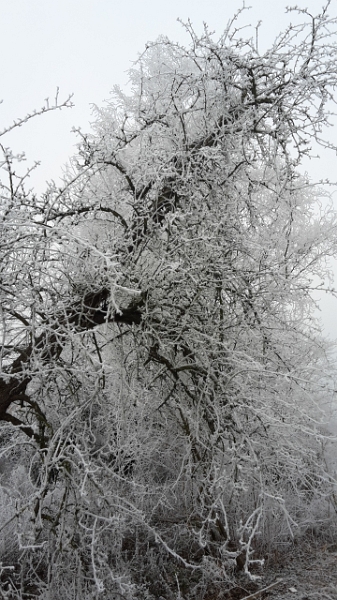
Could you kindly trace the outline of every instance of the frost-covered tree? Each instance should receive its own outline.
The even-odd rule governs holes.
[[[105,107],[97,110],[93,135],[83,135],[78,154],[61,190],[51,186],[41,198],[26,194],[21,180],[17,186],[11,154],[3,148],[7,184],[2,183],[1,228],[1,395],[0,399],[3,530],[10,551],[3,549],[3,589],[18,599],[29,593],[41,598],[204,598],[209,592],[220,598],[238,570],[253,578],[267,545],[286,538],[322,517],[332,483],[324,467],[322,409],[333,389],[326,347],[314,318],[313,290],[324,285],[327,258],[336,252],[336,217],[325,196],[299,171],[304,157],[310,156],[312,143],[326,145],[322,136],[337,80],[335,26],[325,10],[315,18],[303,11],[304,25],[289,27],[263,55],[252,40],[242,40],[235,19],[216,42],[206,29],[199,37],[188,23],[185,27],[191,43],[186,48],[163,38],[148,46],[130,73],[130,93],[116,89]],[[7,570],[15,560],[17,572]]]

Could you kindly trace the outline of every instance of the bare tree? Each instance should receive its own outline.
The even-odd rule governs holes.
[[[336,83],[335,22],[327,16],[328,5],[315,19],[304,10],[305,24],[287,29],[262,56],[252,40],[242,41],[235,18],[217,42],[206,29],[199,37],[188,23],[185,27],[191,41],[187,49],[164,38],[148,46],[130,74],[130,95],[117,89],[105,108],[97,110],[94,134],[82,136],[78,157],[61,190],[51,185],[41,198],[26,195],[21,180],[15,185],[15,171],[10,151],[3,149],[8,185],[2,184],[1,298],[2,366],[0,409],[4,494],[11,502],[3,531],[12,537],[17,531],[20,573],[3,575],[5,592],[10,585],[15,598],[31,592],[42,598],[135,598],[170,597],[203,598],[211,589],[218,597],[240,569],[253,579],[268,543],[289,537],[323,515],[333,483],[323,464],[322,405],[330,398],[334,387],[325,344],[314,319],[313,289],[324,286],[325,259],[336,252],[336,217],[325,194],[298,171],[303,158],[310,155],[312,142],[329,146],[321,136]]]

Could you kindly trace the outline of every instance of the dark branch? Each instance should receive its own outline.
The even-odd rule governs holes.
[[[143,296],[136,299],[128,306],[119,312],[111,313],[108,306],[110,292],[108,288],[103,288],[95,292],[91,292],[85,295],[82,301],[51,321],[45,321],[45,330],[40,336],[20,351],[19,355],[7,370],[5,376],[0,379],[0,420],[9,422],[18,427],[31,438],[39,442],[41,437],[29,426],[27,426],[14,416],[7,412],[13,403],[17,401],[28,404],[39,422],[43,414],[37,404],[33,403],[27,393],[27,387],[33,379],[36,368],[30,364],[31,358],[34,353],[34,364],[37,359],[36,355],[39,351],[39,364],[47,363],[59,358],[63,350],[69,326],[74,327],[79,331],[88,331],[106,322],[114,322],[129,325],[137,325],[141,323],[144,300]]]

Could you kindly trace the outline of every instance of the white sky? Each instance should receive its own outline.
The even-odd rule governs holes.
[[[61,100],[73,92],[75,107],[40,117],[2,139],[2,143],[17,152],[25,151],[29,165],[36,160],[41,161],[41,166],[31,177],[31,183],[39,192],[44,189],[46,180],[57,180],[68,157],[74,153],[75,135],[70,133],[73,126],[88,132],[91,118],[91,104],[102,105],[114,84],[126,85],[128,79],[127,71],[144,47],[147,41],[154,41],[161,33],[188,45],[188,39],[177,18],[185,21],[190,18],[196,31],[202,31],[203,22],[220,34],[236,10],[242,6],[242,0],[208,0],[204,2],[196,0],[0,0],[0,14],[2,58],[0,69],[0,96],[3,100],[0,110],[0,130],[14,120],[43,105],[46,97],[52,100],[58,86]],[[259,36],[261,48],[267,47],[287,24],[296,20],[295,14],[285,14],[285,8],[292,0],[252,0],[252,9],[244,13],[239,23],[256,25],[262,19],[262,25]],[[316,179],[324,178],[337,179],[336,157],[324,154],[323,160],[308,163],[309,174]],[[337,332],[334,325],[337,301],[322,302],[323,320],[328,330]],[[295,4],[316,14],[320,11],[323,0],[297,0]],[[333,0],[329,12],[333,16],[337,16],[337,1]]]

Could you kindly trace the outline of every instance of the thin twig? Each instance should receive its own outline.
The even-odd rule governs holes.
[[[248,596],[246,596],[241,600],[252,600],[257,598],[262,594],[276,586],[284,580],[282,578],[278,578],[277,580],[265,588],[262,589]]]

